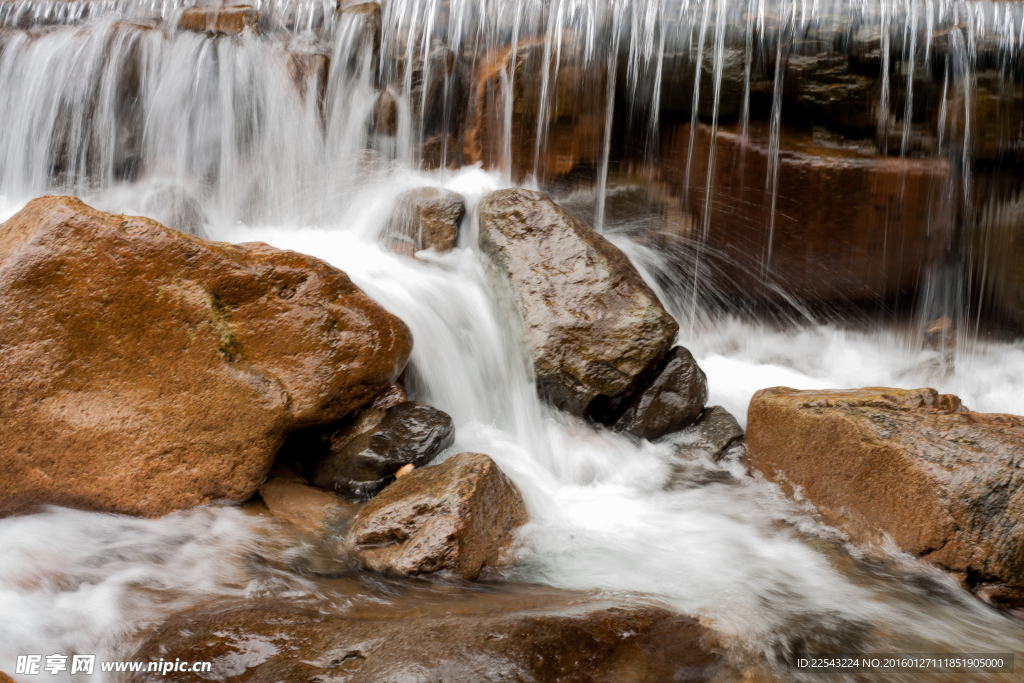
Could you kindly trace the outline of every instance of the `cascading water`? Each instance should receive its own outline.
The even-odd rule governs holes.
[[[1024,6],[1014,3],[928,1],[520,0],[391,0],[379,12],[318,2],[257,2],[258,30],[218,36],[176,29],[188,2],[7,0],[0,5],[0,213],[4,220],[35,195],[70,192],[105,210],[152,216],[174,227],[226,241],[260,241],[318,256],[346,271],[361,288],[409,324],[416,340],[409,392],[454,416],[458,449],[489,453],[522,489],[532,513],[511,578],[556,586],[650,595],[706,620],[724,636],[734,661],[780,665],[799,652],[1024,652],[1024,625],[968,596],[942,573],[890,547],[857,548],[766,482],[746,475],[735,451],[721,463],[678,464],[667,445],[639,444],[553,411],[538,401],[516,317],[495,293],[475,249],[474,204],[485,192],[515,183],[540,187],[607,234],[634,262],[681,324],[681,339],[708,374],[712,399],[743,420],[752,392],[764,387],[928,386],[959,394],[972,409],[1024,414],[1024,345],[1005,339],[1018,313],[1014,232],[1021,219]],[[282,595],[301,601],[334,596],[332,586],[288,570],[305,551],[262,520],[235,509],[212,507],[149,521],[62,510],[0,521],[0,663],[26,652],[91,652],[128,656],[136,630],[190,604],[220,596]],[[470,213],[455,252],[406,260],[377,243],[400,192],[429,184],[465,195]],[[943,315],[954,319],[958,339],[951,358],[921,344],[924,324]]]

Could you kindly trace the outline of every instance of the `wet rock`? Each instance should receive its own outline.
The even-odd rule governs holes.
[[[706,54],[701,61],[701,96],[698,102],[698,115],[704,119],[709,119],[715,114],[713,93],[716,77],[716,60],[721,59],[721,80],[718,107],[718,115],[721,120],[736,115],[740,109],[744,92],[745,53],[743,47],[726,47],[720,56],[710,60]],[[694,86],[696,71],[696,50],[675,54],[666,54],[662,72],[661,89],[662,105],[665,110],[688,116],[692,115]],[[619,96],[627,96],[626,89],[629,82],[626,76],[627,65],[624,60],[620,67],[620,77],[617,81],[623,91]]]
[[[972,231],[970,253],[974,286],[984,293],[982,297],[986,312],[993,313],[1015,332],[1024,335],[1024,194],[999,198],[996,192],[990,192],[991,196],[980,212],[977,227]]]
[[[532,351],[538,391],[555,405],[578,416],[585,413],[597,397],[616,397],[630,390],[655,367],[672,345],[678,326],[623,253],[606,240],[541,193],[517,188],[488,194],[478,205],[480,247],[510,286]]]
[[[194,7],[186,9],[181,13],[178,23],[178,29],[192,32],[216,34],[240,34],[247,30],[258,32],[259,16],[257,10],[249,6],[236,6],[232,7]]]
[[[814,122],[829,126],[835,130],[864,134],[873,132],[877,122],[878,94],[880,90],[878,78],[860,74],[851,70],[849,57],[842,56],[814,55],[810,56],[791,56],[788,61],[785,82],[793,100],[804,109]]]
[[[303,101],[310,95],[314,96],[319,116],[323,119],[329,72],[329,58],[323,54],[295,52],[289,55],[287,66],[290,78]]]
[[[464,197],[454,192],[434,187],[422,187],[402,194],[397,200],[397,204],[383,235],[384,242],[400,253],[413,252],[432,248],[439,253],[451,251],[457,244],[460,223],[465,213]]]
[[[346,430],[331,436],[330,452],[313,465],[309,481],[316,486],[354,497],[372,496],[386,486],[402,466],[411,463],[418,468],[425,465],[454,442],[454,423],[446,413],[419,402],[404,402],[389,408],[378,418],[370,413],[364,426]]]
[[[458,149],[455,137],[451,134],[442,132],[429,137],[424,142],[419,149],[419,154],[423,168],[430,170],[435,170],[445,167],[453,170],[458,168]]]
[[[604,69],[595,69],[587,50],[576,31],[569,29],[562,32],[559,44],[548,44],[547,50],[558,50],[559,58],[548,83],[535,76],[552,68],[543,39],[519,38],[514,54],[510,45],[491,52],[478,63],[471,84],[467,84],[464,101],[468,103],[462,140],[463,164],[482,163],[485,168],[509,169],[515,183],[531,176],[546,180],[567,176],[575,170],[592,168],[599,163],[603,143],[605,107],[603,97],[593,97],[594,92],[604,93],[606,89]],[[539,127],[547,131],[543,144],[538,145],[536,137]],[[507,111],[506,98],[511,85],[512,112]]]
[[[343,531],[349,517],[354,514],[354,505],[342,499],[334,493],[306,485],[303,480],[296,478],[271,477],[259,489],[260,496],[266,506],[274,515],[318,536],[325,536],[333,532]]]
[[[314,258],[256,243],[237,246],[209,242],[171,230],[149,219],[106,214],[70,197],[46,197],[34,200],[0,227],[0,438],[0,513],[12,513],[45,503],[152,517],[217,499],[246,500],[257,491],[285,437],[292,430],[330,424],[357,409],[394,382],[406,364],[413,343],[407,326],[363,294],[343,273]]]
[[[375,134],[383,136],[397,136],[398,121],[397,104],[394,96],[390,90],[382,90],[375,105],[373,115],[372,129]]]
[[[708,397],[708,389],[706,377],[688,350],[678,345],[671,350],[645,384],[640,387],[628,401],[624,411],[612,427],[617,431],[624,431],[645,439],[653,440],[691,425],[701,414]]]
[[[204,683],[209,680],[255,683],[275,681],[330,681],[362,683],[437,681],[475,683],[595,683],[599,681],[634,681],[644,683],[711,681],[722,666],[713,634],[692,618],[655,606],[622,600],[599,600],[589,595],[535,586],[506,586],[481,590],[404,589],[396,599],[393,591],[374,599],[358,596],[346,601],[344,614],[333,613],[328,605],[303,607],[261,600],[208,607],[170,618],[146,639],[133,659],[144,661],[212,661],[213,670],[207,673],[175,672],[175,683]],[[159,673],[142,672],[130,678],[135,683],[166,681]]]
[[[193,195],[182,188],[177,186],[171,186],[157,191],[147,199],[144,208],[148,216],[168,227],[201,238],[207,238],[205,227],[208,223],[208,219],[200,201]]]
[[[362,38],[368,47],[372,48],[372,54],[375,58],[380,48],[382,28],[382,13],[380,4],[376,2],[366,2],[342,7],[339,0],[339,10],[343,19],[363,22]]]
[[[876,156],[874,150],[855,149],[788,135],[781,139],[774,227],[764,211],[773,199],[763,183],[752,183],[749,179],[769,177],[768,135],[751,124],[751,144],[744,146],[739,133],[721,128],[716,132],[706,248],[700,251],[711,278],[706,287],[720,296],[746,299],[832,301],[875,301],[916,291],[927,271],[943,262],[947,241],[953,239],[955,209],[941,189],[950,181],[951,166],[946,159],[889,158]],[[711,134],[709,126],[697,126],[690,155],[690,126],[686,124],[664,135],[659,171],[672,197],[691,196],[693,221],[677,221],[680,247],[689,255],[700,238],[705,207]],[[886,247],[894,243],[902,245],[898,250]]]
[[[706,457],[716,462],[720,460],[730,446],[743,438],[744,433],[735,417],[721,406],[713,406],[705,409],[699,420],[685,429],[672,436],[671,441],[678,456],[688,459]]]
[[[406,575],[452,572],[470,580],[476,579],[484,566],[494,566],[500,563],[502,554],[512,542],[515,528],[525,523],[528,517],[523,499],[517,488],[488,456],[477,453],[460,453],[437,465],[417,469],[386,488],[360,511],[351,528],[349,540],[365,567],[376,571]]]
[[[789,491],[797,486],[829,522],[843,527],[856,538],[866,542],[887,533],[900,549],[967,577],[970,584],[995,583],[1024,588],[1024,475],[1018,464],[1024,459],[1024,419],[1014,416],[965,411],[957,396],[939,394],[933,389],[908,390],[880,388],[839,391],[801,391],[780,387],[757,392],[750,404],[746,445],[749,463]]]

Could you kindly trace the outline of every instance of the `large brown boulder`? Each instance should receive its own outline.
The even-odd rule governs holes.
[[[538,391],[558,407],[577,415],[585,414],[595,398],[619,396],[632,388],[660,362],[672,344],[679,327],[623,253],[610,242],[550,200],[544,193],[520,189],[506,189],[489,194],[478,203],[480,247],[511,287],[533,355]]]
[[[373,570],[405,575],[417,575],[439,572],[454,573],[471,580],[477,578],[483,566],[496,566],[513,539],[514,529],[528,521],[525,504],[518,489],[488,456],[477,453],[460,453],[437,465],[414,470],[386,488],[361,510],[351,528],[349,540],[365,566]]]
[[[0,514],[48,503],[114,512],[155,516],[217,499],[244,500],[257,491],[288,431],[330,423],[360,407],[393,382],[407,362],[412,342],[408,327],[362,293],[343,273],[314,258],[256,243],[235,246],[210,242],[169,229],[149,219],[101,213],[70,197],[46,197],[34,200],[0,228],[0,415]]]
[[[213,669],[208,673],[175,672],[175,683],[204,683],[210,679],[233,683],[274,683],[280,681],[334,681],[350,683],[603,683],[620,682],[649,683],[709,681],[723,666],[712,634],[695,620],[660,607],[617,600],[599,600],[585,594],[533,586],[508,586],[488,591],[458,591],[448,585],[441,591],[404,592],[397,601],[393,592],[382,599],[344,601],[348,608],[339,615],[323,605],[304,608],[265,601],[201,609],[172,618],[145,640],[134,659],[149,661],[211,661]],[[167,680],[160,673],[144,672],[131,676],[134,683]]]
[[[802,495],[814,503],[825,518],[862,540],[873,540],[887,533],[898,547],[964,576],[970,584],[993,583],[1024,587],[1024,469],[1024,419],[1014,416],[965,411],[956,396],[939,394],[933,389],[908,390],[877,388],[840,391],[801,391],[779,387],[758,391],[749,407],[746,444],[749,463],[791,492],[797,486]]]

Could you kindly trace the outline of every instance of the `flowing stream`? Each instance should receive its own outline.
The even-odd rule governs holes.
[[[257,2],[260,32],[217,36],[173,30],[187,3],[6,0],[0,6],[0,220],[41,194],[74,193],[101,210],[146,215],[224,242],[260,241],[317,256],[346,271],[360,287],[411,326],[415,340],[409,394],[451,414],[458,429],[453,452],[487,452],[521,488],[531,513],[507,580],[652,597],[701,618],[723,635],[735,671],[762,661],[785,680],[803,680],[783,664],[802,652],[1015,652],[1024,658],[1024,622],[973,599],[945,574],[889,546],[857,547],[815,519],[814,510],[745,470],[737,447],[720,463],[680,461],[666,444],[638,443],[554,411],[538,400],[515,317],[497,298],[476,250],[475,203],[488,191],[520,184],[544,189],[623,248],[680,323],[680,338],[708,375],[711,399],[744,421],[749,398],[761,387],[929,386],[958,395],[973,410],[1024,414],[1024,342],[1015,341],[991,301],[1007,285],[978,238],[1022,213],[1016,200],[1024,37],[1024,6],[1018,3],[924,1],[680,0],[388,0],[377,37],[363,14],[335,10],[333,2]],[[338,599],[337,585],[292,569],[308,550],[267,519],[241,508],[211,506],[151,521],[54,508],[0,521],[0,664],[21,654],[94,653],[111,659],[130,656],[137,633],[167,615],[215,597],[272,595],[297,601]],[[823,145],[854,168],[891,162],[896,206],[910,205],[938,246],[904,284],[904,217],[887,222],[866,295],[817,298],[793,293],[780,259],[786,164],[812,163],[804,139]],[[408,259],[383,249],[378,240],[400,193],[425,185],[461,192],[468,204],[457,250]],[[871,93],[865,130],[855,121],[826,127],[787,119],[786,83],[836,62],[868,65],[835,81]],[[721,212],[741,211],[763,240],[750,246],[746,263],[714,241]],[[716,140],[764,160],[736,185],[756,192],[729,198],[719,185],[728,156]],[[936,350],[923,343],[923,324],[942,315],[956,321],[956,348]],[[743,296],[729,289],[734,264],[754,282]],[[1012,680],[1013,674],[948,675],[929,680]],[[915,168],[943,169],[911,193]],[[319,55],[330,71],[307,68],[294,54]],[[914,676],[859,674],[858,680],[919,680]],[[118,680],[45,674],[23,680]],[[686,179],[673,185],[663,171],[674,164]],[[382,91],[394,102],[393,122],[382,112]],[[834,61],[810,66],[812,53]]]

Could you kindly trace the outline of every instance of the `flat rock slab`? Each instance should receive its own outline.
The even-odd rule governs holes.
[[[550,200],[544,193],[520,189],[506,189],[488,194],[478,203],[479,245],[511,287],[532,353],[538,391],[558,408],[582,416],[597,397],[616,397],[631,389],[659,363],[673,343],[678,326],[624,254],[610,242]]]
[[[796,487],[830,521],[866,541],[887,533],[900,548],[965,576],[970,584],[994,582],[1011,586],[1024,586],[1024,422],[1019,416],[966,412],[955,395],[940,395],[933,389],[908,390],[873,388],[839,391],[801,391],[780,387],[758,391],[749,407],[746,446],[749,463],[790,492]]]
[[[344,273],[312,257],[256,244],[232,246],[184,235],[148,219],[100,213],[72,197],[46,197],[34,200],[0,227],[0,415],[0,514],[20,511],[44,503],[103,511],[154,516],[219,499],[242,501],[256,493],[288,431],[330,424],[357,409],[391,385],[404,368],[413,345],[408,327],[361,292]]]
[[[528,520],[525,504],[518,489],[488,456],[477,453],[460,453],[440,464],[414,470],[386,488],[360,511],[351,528],[348,540],[365,566],[373,570],[406,575],[416,575],[440,572],[453,573],[471,580],[477,578],[484,565],[495,566],[513,539],[513,531]]]
[[[712,634],[691,618],[651,605],[596,599],[587,595],[538,587],[509,594],[449,590],[428,600],[405,598],[395,606],[381,601],[340,614],[264,602],[209,608],[172,618],[145,640],[134,660],[210,661],[213,669],[209,673],[174,672],[175,683],[276,683],[282,681],[330,681],[351,683],[653,683],[710,681],[722,665]],[[129,679],[136,683],[166,681],[159,673],[143,672]]]

